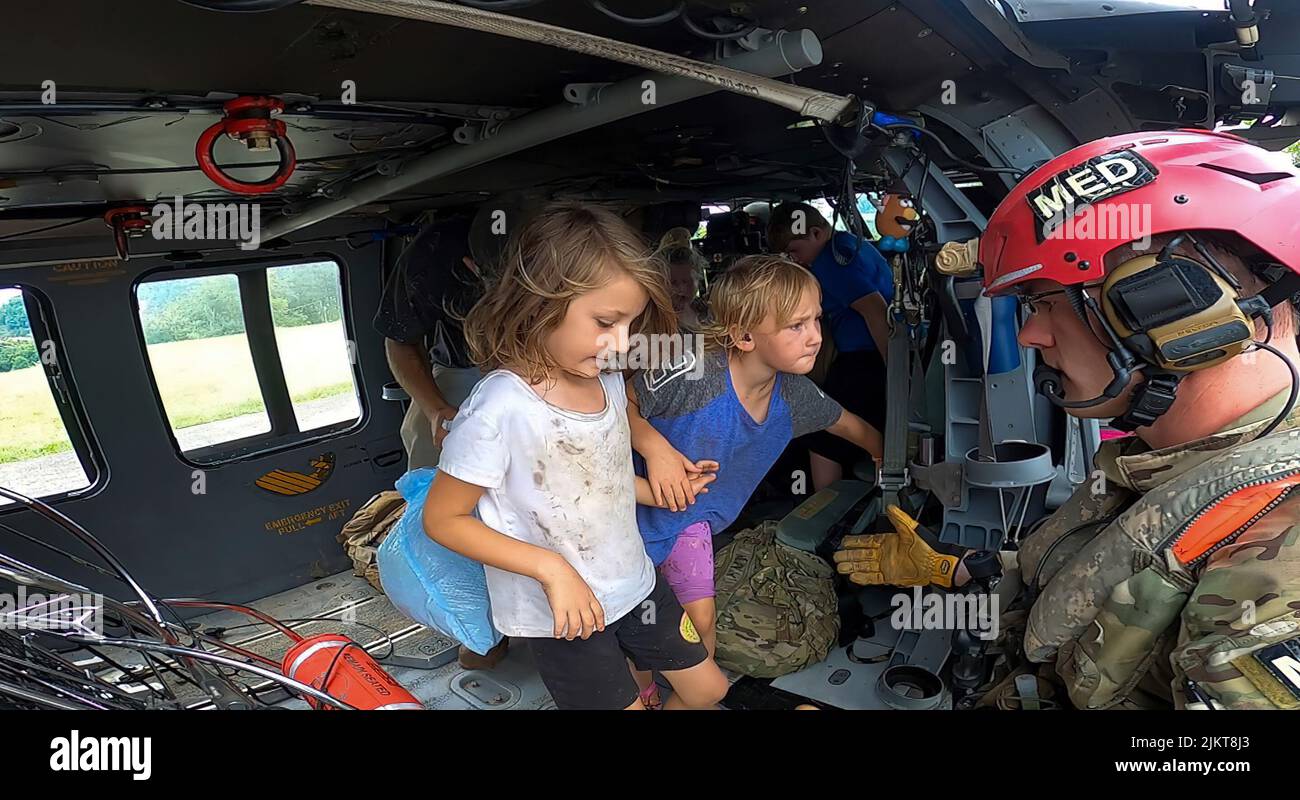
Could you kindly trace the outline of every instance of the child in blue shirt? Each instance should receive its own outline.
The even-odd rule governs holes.
[[[661,508],[638,507],[638,524],[648,552],[712,654],[715,642],[712,533],[730,525],[792,438],[822,429],[851,441],[880,459],[883,447],[882,433],[820,391],[805,375],[812,369],[822,342],[820,286],[809,271],[782,256],[751,256],[736,263],[715,285],[709,298],[714,321],[706,327],[704,352],[688,352],[675,367],[638,373],[630,382],[629,395],[636,413],[628,412],[634,445],[647,459],[637,467],[657,487],[680,485],[691,465],[708,458],[719,463],[716,480],[680,513]]]

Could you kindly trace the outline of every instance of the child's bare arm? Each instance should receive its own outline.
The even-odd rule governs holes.
[[[425,532],[430,538],[451,550],[481,563],[535,579],[543,586],[551,605],[555,621],[555,637],[570,639],[576,637],[587,638],[594,632],[604,630],[605,623],[603,608],[585,582],[561,555],[553,551],[511,538],[494,530],[471,514],[484,491],[483,487],[460,480],[445,472],[439,472],[429,490],[422,517]]]
[[[888,352],[889,329],[888,318],[888,305],[879,292],[874,292],[853,302],[850,306],[862,316],[867,325],[869,333],[881,356],[882,360],[887,360]]]
[[[635,480],[636,499],[637,504],[661,508],[670,508],[665,504],[657,500],[650,483],[644,478],[637,476]],[[694,494],[708,493],[707,484],[716,479],[716,472],[703,472],[689,477],[689,482]],[[676,511],[685,510],[685,507],[669,509]]]
[[[426,533],[430,538],[451,550],[478,562],[521,575],[537,578],[547,561],[562,558],[555,552],[509,537],[494,530],[472,515],[474,508],[484,491],[483,487],[460,480],[445,472],[439,472],[431,486],[423,511],[423,522]]]
[[[627,412],[633,448],[646,460],[648,489],[652,493],[648,501],[642,501],[638,485],[638,503],[679,511],[694,503],[698,489],[709,481],[700,482],[701,475],[718,470],[717,462],[709,461],[693,462],[675,449],[670,442],[642,417],[632,381],[627,382],[628,405]]]
[[[880,431],[855,414],[846,410],[841,413],[838,420],[826,430],[866,450],[880,464],[883,459],[883,437]]]

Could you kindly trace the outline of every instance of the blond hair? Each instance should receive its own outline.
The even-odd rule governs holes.
[[[633,324],[631,333],[670,333],[677,325],[661,267],[637,232],[615,213],[604,208],[569,202],[549,203],[512,235],[504,252],[497,276],[465,318],[464,329],[472,360],[485,371],[502,368],[518,372],[533,384],[542,380],[559,367],[544,346],[547,336],[561,324],[572,300],[607,283],[617,271],[632,277],[648,295],[649,305]]]
[[[814,291],[820,299],[821,289],[816,278],[804,267],[781,255],[754,255],[740,259],[714,283],[710,296],[712,320],[702,331],[707,348],[728,351],[736,348],[736,337],[740,332],[758,329],[770,315],[778,328],[792,320],[805,291]]]
[[[656,254],[667,268],[680,265],[689,267],[693,278],[698,286],[704,280],[707,268],[707,262],[704,257],[692,244],[690,231],[682,226],[668,230],[661,239]]]

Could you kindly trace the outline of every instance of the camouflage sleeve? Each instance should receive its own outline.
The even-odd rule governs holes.
[[[1256,709],[1300,709],[1300,494],[1282,504],[1252,526],[1234,543],[1213,553],[1183,611],[1179,642],[1172,656],[1175,701],[1178,707],[1203,708],[1208,700],[1217,707]]]

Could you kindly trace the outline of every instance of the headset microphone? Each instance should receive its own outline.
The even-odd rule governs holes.
[[[1064,394],[1063,377],[1060,371],[1041,363],[1035,368],[1033,377],[1037,391],[1045,396],[1055,405],[1062,408],[1086,408],[1096,406],[1118,397],[1130,381],[1133,370],[1119,362],[1119,358],[1112,353],[1107,356],[1114,375],[1111,381],[1101,395],[1085,401],[1066,401]]]

